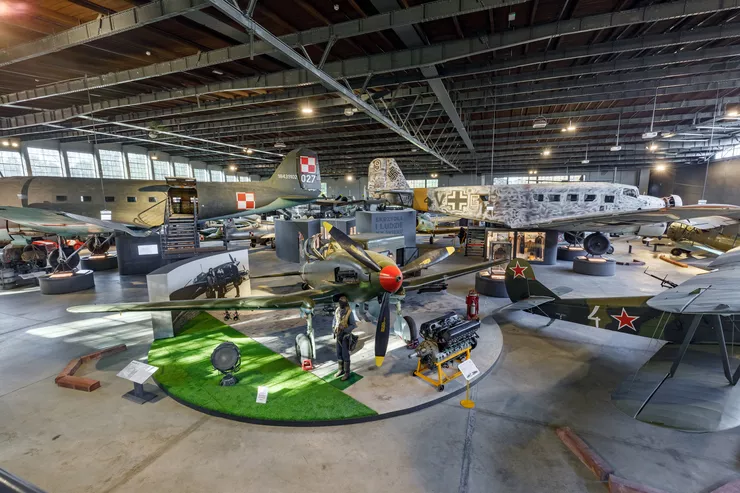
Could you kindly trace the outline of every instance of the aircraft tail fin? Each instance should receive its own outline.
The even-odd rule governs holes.
[[[274,187],[280,189],[285,190],[287,197],[294,193],[305,194],[305,191],[316,192],[317,197],[321,190],[321,182],[319,164],[319,159],[317,153],[307,148],[297,148],[287,154],[280,163],[271,177],[269,178],[268,183]]]
[[[409,191],[411,190],[402,172],[394,158],[376,158],[370,163],[368,171],[368,193],[370,197],[377,198],[385,191]]]
[[[525,259],[513,259],[507,266],[505,276],[505,282],[508,294],[512,302],[516,302],[533,297],[544,297],[551,298],[556,300],[561,298],[557,294],[535,279],[533,267]]]

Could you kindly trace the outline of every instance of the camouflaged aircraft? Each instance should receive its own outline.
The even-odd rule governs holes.
[[[512,259],[506,268],[505,281],[508,294],[512,303],[497,310],[496,313],[517,310],[524,310],[534,314],[541,314],[553,320],[563,320],[597,328],[637,335],[682,344],[682,350],[671,371],[672,376],[689,344],[704,343],[714,343],[725,349],[725,340],[733,340],[734,320],[723,324],[720,316],[727,317],[740,313],[740,295],[737,291],[735,277],[740,269],[740,247],[715,260],[709,267],[716,270],[695,277],[656,296],[599,297],[589,298],[562,298],[572,289],[566,288],[550,289],[537,280],[531,264],[524,259]],[[726,348],[722,356],[726,378],[734,385],[740,376],[740,367],[734,375],[730,374]]]
[[[370,163],[368,174],[368,193],[375,198],[384,198],[391,203],[411,207],[420,212],[435,212],[483,222],[503,230],[514,231],[557,231],[565,233],[566,241],[579,244],[579,233],[592,232],[583,241],[583,247],[590,255],[603,255],[611,249],[609,237],[603,233],[632,233],[641,236],[658,236],[664,233],[668,222],[713,215],[740,218],[740,207],[732,205],[683,205],[680,197],[673,195],[662,198],[639,194],[638,187],[613,183],[579,182],[493,185],[476,185],[411,189],[395,159],[390,158],[377,158]]]
[[[718,256],[740,245],[740,234],[731,236],[723,234],[724,227],[736,223],[736,221],[721,217],[708,217],[695,220],[688,220],[671,223],[666,231],[665,236],[673,242],[672,255],[677,256],[684,254],[688,255],[694,252]]]
[[[416,290],[489,267],[501,262],[491,261],[414,277],[410,277],[448,258],[455,250],[451,247],[431,250],[402,267],[398,266],[391,257],[365,249],[340,230],[325,222],[323,226],[338,246],[323,254],[314,252],[317,260],[303,264],[300,271],[254,276],[250,279],[300,276],[306,289],[294,293],[235,298],[111,304],[107,305],[87,305],[71,307],[66,310],[75,313],[109,312],[193,310],[235,310],[300,309],[307,320],[307,339],[296,340],[296,352],[306,357],[315,358],[315,346],[311,319],[315,306],[334,303],[342,296],[346,296],[351,303],[358,304],[379,300],[380,307],[375,336],[375,359],[377,367],[382,365],[387,349],[391,329],[390,316],[391,297],[394,296],[399,304],[406,292]],[[307,348],[300,347],[305,343]]]

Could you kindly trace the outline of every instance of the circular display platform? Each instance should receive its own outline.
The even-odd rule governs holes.
[[[578,256],[573,261],[573,271],[580,274],[605,277],[610,276],[614,276],[616,273],[616,264],[615,260],[598,257],[592,257]]]
[[[117,255],[96,255],[94,256],[86,256],[81,258],[80,266],[84,269],[94,271],[102,271],[116,269],[118,265]]]
[[[505,276],[502,274],[495,274],[491,275],[486,272],[476,274],[475,281],[475,291],[482,295],[499,298],[508,298],[508,292],[505,283]]]
[[[465,380],[461,377],[445,383],[443,391],[411,374],[417,367],[416,351],[408,349],[399,337],[392,336],[384,364],[379,368],[374,365],[374,323],[359,321],[355,331],[360,340],[352,358],[352,378],[343,382],[333,376],[337,370],[335,344],[330,334],[331,314],[317,313],[314,317],[316,332],[317,355],[311,371],[303,371],[295,358],[294,347],[295,334],[305,330],[305,321],[291,311],[261,311],[241,314],[241,321],[231,326],[204,312],[189,322],[177,337],[154,341],[149,354],[149,363],[160,368],[153,378],[166,393],[180,403],[208,414],[251,423],[286,426],[323,426],[349,424],[388,418],[420,410],[465,392]],[[482,373],[472,381],[472,386],[491,370],[502,352],[503,341],[500,329],[490,316],[481,321],[478,343],[470,357]],[[219,386],[222,375],[213,369],[210,359],[211,351],[226,340],[235,343],[240,349],[242,361],[240,370],[235,373],[239,383],[230,387]],[[438,304],[450,306],[464,305],[464,300],[447,294],[435,294],[435,301],[425,298],[433,310],[406,309],[403,314],[413,316],[419,325],[446,312]],[[268,387],[267,404],[256,403],[258,387]],[[426,371],[426,375],[434,378],[437,374]]]
[[[80,270],[73,273],[66,273],[54,274],[47,276],[39,277],[39,281],[40,293],[48,295],[65,294],[89,289],[95,287],[93,272],[89,270]]]
[[[573,261],[577,257],[581,256],[585,256],[586,252],[585,252],[584,248],[576,246],[559,246],[557,252],[557,259],[564,261]]]

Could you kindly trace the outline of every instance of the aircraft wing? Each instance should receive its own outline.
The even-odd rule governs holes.
[[[678,221],[680,222],[703,230],[714,229],[735,224],[738,222],[738,218],[731,218],[719,216],[708,216]]]
[[[556,299],[552,297],[540,296],[530,296],[530,297],[504,306],[494,310],[494,314],[506,311],[520,310],[524,310],[534,308],[538,306],[555,300]]]
[[[84,305],[69,307],[67,311],[74,313],[148,311],[174,311],[197,310],[261,310],[276,309],[313,308],[316,304],[325,303],[330,303],[336,292],[335,288],[314,289],[281,295],[210,299],[201,299],[174,301]]]
[[[670,313],[701,314],[727,315],[740,313],[740,292],[737,288],[737,280],[740,275],[740,246],[715,259],[708,267],[717,269],[704,274],[700,274],[676,287],[663,292],[647,301],[650,307]]]
[[[477,272],[488,268],[492,266],[508,263],[508,260],[497,260],[495,261],[490,261],[467,266],[460,268],[408,279],[404,281],[404,288],[406,291],[419,289],[427,285],[461,276],[471,273]]]
[[[628,226],[638,226],[663,223],[710,216],[721,216],[740,219],[740,207],[731,205],[690,205],[676,207],[636,211],[619,211],[585,214],[580,216],[534,222],[517,227],[517,229],[572,231],[608,231],[616,228]]]
[[[715,256],[719,256],[724,253],[721,251],[699,243],[680,241],[674,241],[674,244],[682,249],[693,252],[697,251],[709,254]]]
[[[0,218],[18,225],[21,230],[46,234],[57,234],[63,236],[83,236],[91,234],[110,233],[116,231],[123,232],[132,236],[147,236],[149,231],[138,231],[130,228],[125,224],[97,219],[71,213],[27,207],[0,206]]]

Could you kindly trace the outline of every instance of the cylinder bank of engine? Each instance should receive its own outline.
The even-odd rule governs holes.
[[[442,316],[423,323],[420,328],[420,334],[424,339],[416,348],[417,356],[429,367],[466,348],[474,349],[477,345],[478,331],[481,322],[477,320],[467,320],[454,312],[450,312]]]

